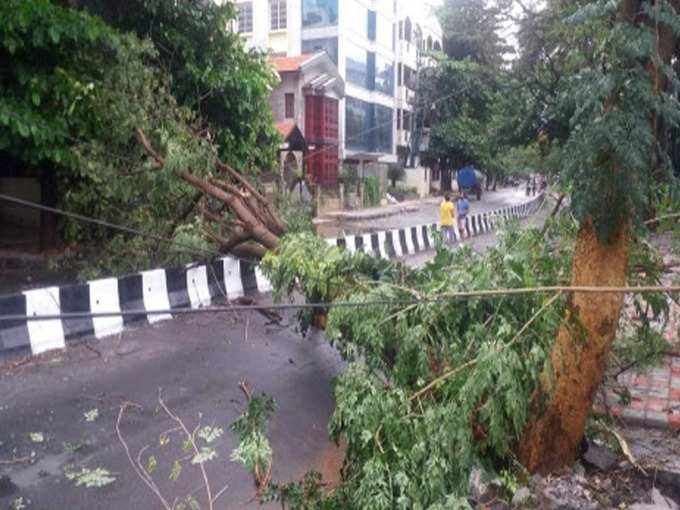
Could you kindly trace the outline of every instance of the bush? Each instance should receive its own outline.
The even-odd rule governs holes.
[[[364,191],[365,201],[368,206],[375,206],[379,204],[381,195],[380,188],[380,182],[377,176],[369,176],[364,179]]]
[[[397,187],[396,186],[396,182],[404,179],[406,175],[405,169],[398,163],[394,163],[389,165],[387,174],[388,178],[391,182],[393,188]]]

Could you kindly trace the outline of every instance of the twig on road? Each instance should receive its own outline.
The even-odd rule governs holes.
[[[26,463],[30,462],[31,457],[29,456],[24,456],[26,457],[22,457],[5,460],[0,460],[0,465],[10,465],[17,464]]]
[[[141,462],[140,458],[142,453],[149,446],[146,446],[139,451],[136,462],[133,458],[128,445],[124,438],[120,428],[121,421],[128,408],[132,407],[141,409],[141,405],[128,401],[121,403],[119,412],[115,427],[118,438],[125,451],[126,456],[133,469],[138,476],[158,499],[166,510],[173,510],[173,505],[170,505],[163,496],[158,486]]]

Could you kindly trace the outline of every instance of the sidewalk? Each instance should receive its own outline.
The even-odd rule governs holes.
[[[395,204],[355,210],[327,212],[314,221],[322,222],[330,220],[341,221],[360,221],[387,217],[405,213],[415,212],[419,210],[421,206],[426,204],[430,205],[439,203],[442,197],[427,197],[422,199],[405,201]]]
[[[670,345],[670,349],[657,366],[647,370],[637,371],[625,371],[609,382],[600,393],[596,408],[602,411],[608,411],[613,415],[631,424],[643,424],[650,427],[663,428],[680,431],[680,340],[677,335],[680,324],[680,306],[671,302],[669,316],[664,335]],[[664,284],[671,284],[673,279],[678,276],[680,272],[676,269],[662,280]],[[622,394],[630,399],[626,406],[622,400]]]

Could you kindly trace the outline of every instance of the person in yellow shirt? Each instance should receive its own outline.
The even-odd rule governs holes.
[[[445,243],[452,244],[454,243],[454,215],[455,207],[448,194],[446,194],[440,206],[440,222],[443,239]]]

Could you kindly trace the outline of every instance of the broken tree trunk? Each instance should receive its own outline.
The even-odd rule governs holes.
[[[549,366],[543,374],[541,382],[544,391],[536,397],[534,413],[526,428],[517,452],[520,460],[531,472],[547,473],[574,461],[579,451],[586,422],[597,390],[603,379],[610,351],[616,334],[624,298],[623,294],[574,293],[569,299],[566,313],[550,357]],[[598,239],[591,222],[587,221],[580,229],[577,239],[571,282],[573,286],[625,286],[631,242],[629,227],[623,227],[608,243]]]
[[[282,235],[286,234],[286,226],[265,198],[246,177],[224,163],[216,161],[215,175],[207,177],[200,177],[186,169],[178,172],[179,177],[203,194],[221,204],[220,213],[203,208],[203,217],[215,224],[220,234],[206,232],[207,236],[217,242],[222,252],[255,259],[261,259],[267,251],[276,249]],[[138,129],[136,135],[148,155],[160,166],[164,166],[164,158],[153,146],[144,133]],[[221,233],[227,231],[226,237]]]

